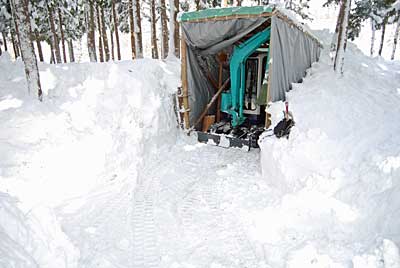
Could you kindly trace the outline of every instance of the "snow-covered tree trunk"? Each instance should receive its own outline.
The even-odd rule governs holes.
[[[57,9],[58,13],[59,31],[60,31],[61,41],[63,56],[63,60],[65,64],[67,61],[66,53],[65,40],[63,26],[63,22],[62,18],[61,9],[59,8]]]
[[[105,56],[105,60],[107,63],[110,59],[110,52],[108,43],[108,39],[106,29],[105,18],[104,14],[104,10],[102,6],[100,6],[101,20],[101,29],[103,41]]]
[[[371,18],[371,31],[372,33],[371,38],[370,55],[372,57],[374,53],[375,36],[376,31],[376,27],[374,19]]]
[[[47,9],[48,13],[49,21],[52,37],[52,45],[54,52],[56,63],[62,63],[58,37],[55,26],[53,9],[52,8],[50,5],[47,5]]]
[[[164,59],[167,57],[168,53],[169,45],[169,43],[168,34],[169,36],[167,22],[168,21],[167,16],[165,0],[160,0],[160,9],[161,29],[161,58]]]
[[[383,49],[384,42],[386,30],[387,19],[388,20],[387,16],[385,16],[385,17],[382,24],[382,28],[381,39],[379,48],[378,55],[381,56]]]
[[[95,24],[94,5],[93,0],[89,0],[89,2],[86,6],[87,24],[88,33],[87,34],[87,41],[89,57],[91,62],[96,62],[97,60],[96,52],[95,35]]]
[[[173,55],[179,59],[180,49],[179,26],[179,25],[177,21],[177,14],[179,11],[179,0],[170,0],[170,22],[169,20],[170,25],[169,44],[169,55],[175,54]]]
[[[96,8],[97,22],[99,35],[98,40],[98,46],[99,52],[100,62],[104,62],[103,44],[101,28],[100,13],[99,5],[97,4],[96,3]]]
[[[394,36],[393,48],[392,51],[391,60],[394,60],[395,56],[396,49],[398,40],[399,39],[400,25],[400,15],[397,22],[397,24]]]
[[[32,39],[32,33],[29,14],[28,8],[29,0],[13,0],[12,5],[15,15],[15,22],[19,30],[19,37],[21,49],[22,58],[25,67],[25,71],[29,94],[37,94],[39,100],[42,101],[43,96],[42,95],[39,73],[36,57],[34,50]]]
[[[133,0],[129,0],[129,5],[128,9],[129,15],[130,33],[131,45],[132,59],[135,59],[136,57],[135,39],[135,33],[133,9]]]
[[[121,60],[121,52],[120,48],[119,33],[118,27],[119,27],[118,19],[115,8],[115,1],[113,0],[111,0],[112,6],[112,12],[114,24],[115,39],[117,50],[117,56],[118,60]]]
[[[237,6],[241,6],[242,4],[242,0],[237,0]]]
[[[151,42],[152,54],[152,58],[157,59],[159,58],[158,53],[157,39],[156,26],[156,19],[155,4],[155,0],[150,0],[150,9],[151,17],[150,15],[151,21]]]
[[[4,32],[2,32],[3,42],[5,52],[6,51],[8,51],[7,42],[6,38],[7,34]]]
[[[38,53],[39,59],[40,62],[44,62],[44,60],[42,48],[40,38],[38,31],[35,31],[35,38],[37,46]]]
[[[67,43],[68,47],[70,62],[75,62],[75,58],[73,46],[73,42],[70,38]]]
[[[142,35],[141,18],[141,14],[140,1],[138,0],[134,0],[133,10],[134,18],[135,39],[136,55],[137,58],[143,58],[143,54]]]
[[[221,0],[221,7],[224,7],[222,8],[227,7],[228,7],[228,0]]]
[[[334,64],[334,69],[337,73],[339,70],[341,74],[343,74],[344,68],[344,61],[345,51],[347,43],[348,24],[348,20],[350,11],[351,4],[351,0],[343,0],[341,4],[343,5],[343,12],[341,15],[338,33],[338,38],[336,44],[337,44],[336,49]],[[342,11],[342,6],[341,9]]]

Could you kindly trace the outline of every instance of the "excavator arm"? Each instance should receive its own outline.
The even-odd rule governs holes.
[[[248,57],[270,38],[270,28],[268,28],[254,35],[243,43],[234,47],[234,50],[230,60],[230,67],[231,87],[229,91],[222,94],[221,111],[230,114],[232,118],[231,123],[233,127],[237,127],[243,123],[245,119],[243,112],[244,106],[245,78],[245,64]]]

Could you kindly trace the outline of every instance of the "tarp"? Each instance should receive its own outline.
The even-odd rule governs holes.
[[[297,28],[287,23],[276,16],[272,16],[271,41],[271,54],[270,56],[272,63],[270,71],[270,88],[271,100],[274,101],[285,100],[285,92],[291,90],[291,83],[296,83],[302,80],[306,73],[306,70],[311,67],[312,63],[319,60],[319,57],[321,49],[318,43],[312,38]]]
[[[254,6],[252,7],[242,6],[240,7],[230,7],[224,8],[206,9],[198,11],[180,13],[178,19],[180,22],[195,21],[211,18],[225,17],[230,16],[240,16],[244,15],[247,16],[256,15],[260,15],[264,13],[270,13],[274,10],[274,6]]]
[[[213,76],[215,81],[218,81],[218,65],[216,59],[216,54],[222,51],[230,53],[233,48],[233,44],[256,29],[267,21],[272,19],[271,28],[271,53],[270,57],[271,63],[270,78],[270,92],[272,101],[284,100],[286,91],[290,90],[291,83],[300,81],[305,75],[306,69],[310,67],[313,62],[318,60],[320,49],[318,42],[297,28],[274,15],[272,17],[256,17],[229,19],[210,20],[198,22],[190,21],[185,12],[181,17],[181,23],[182,33],[186,42],[187,50],[187,73],[190,115],[190,125],[193,125],[215,93],[215,88],[212,86],[207,77],[207,71]],[[224,82],[229,76],[229,70],[225,70],[224,75]],[[192,17],[201,12],[190,12]],[[215,106],[210,111],[210,113],[215,113]],[[246,7],[250,10],[256,7]],[[182,19],[187,18],[187,21]]]

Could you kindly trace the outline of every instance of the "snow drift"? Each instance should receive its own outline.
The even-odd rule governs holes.
[[[93,190],[117,181],[121,184],[127,180],[133,188],[137,182],[137,175],[144,159],[151,156],[160,147],[174,143],[178,133],[173,107],[172,96],[176,89],[179,75],[179,65],[173,60],[166,63],[152,60],[143,60],[114,63],[94,64],[90,63],[80,64],[40,65],[40,74],[45,95],[43,104],[27,94],[22,61],[12,62],[6,52],[0,58],[0,195],[0,201],[13,209],[0,210],[0,241],[7,241],[0,246],[0,250],[20,245],[21,251],[16,250],[14,254],[21,255],[21,262],[16,262],[16,256],[1,253],[2,267],[14,267],[19,265],[33,267],[35,263],[40,267],[76,267],[72,259],[78,256],[72,245],[62,247],[57,244],[62,242],[54,232],[64,235],[54,214],[53,208],[69,199],[84,195]],[[14,209],[23,216],[29,211],[29,215],[37,215],[35,227],[44,229],[38,233],[23,230],[31,227],[28,218],[21,216],[15,217]],[[55,258],[43,258],[35,249],[48,241],[48,255]],[[64,248],[68,261],[59,261],[54,252],[58,247]],[[20,202],[12,202],[1,192],[6,192],[18,198]],[[28,246],[27,241],[32,241],[32,246]],[[15,224],[23,226],[14,228]]]
[[[276,228],[259,237],[264,243],[286,243],[297,248],[290,254],[289,259],[301,259],[310,266],[316,257],[315,263],[326,263],[326,267],[353,262],[353,267],[400,267],[398,247],[392,242],[400,243],[399,193],[400,189],[400,127],[398,116],[400,112],[400,66],[396,63],[390,63],[380,59],[372,59],[363,55],[354,45],[350,44],[347,51],[344,76],[335,75],[327,52],[323,53],[320,62],[313,65],[303,83],[293,85],[293,89],[288,95],[291,110],[295,116],[296,125],[292,130],[289,139],[264,138],[261,142],[261,161],[264,178],[281,192],[281,201],[276,206],[256,214],[255,221],[260,226],[274,218]],[[275,103],[272,108],[275,123],[282,118],[283,103]],[[329,41],[329,34],[321,32],[321,37]],[[300,267],[298,262],[292,267]],[[272,231],[275,236],[268,236]],[[290,230],[291,235],[284,234]]]

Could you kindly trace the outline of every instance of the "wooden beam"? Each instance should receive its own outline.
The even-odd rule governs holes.
[[[230,78],[228,78],[225,82],[218,90],[214,96],[212,98],[205,108],[200,116],[196,121],[194,125],[193,124],[192,129],[198,124],[199,124],[204,117],[205,116],[212,105],[217,99],[218,97],[222,92],[228,85],[230,81]]]
[[[185,41],[184,36],[182,36],[181,41],[181,71],[182,91],[183,106],[184,110],[183,115],[184,125],[184,129],[189,130],[190,126],[189,113],[188,86],[187,75],[187,46]]]

